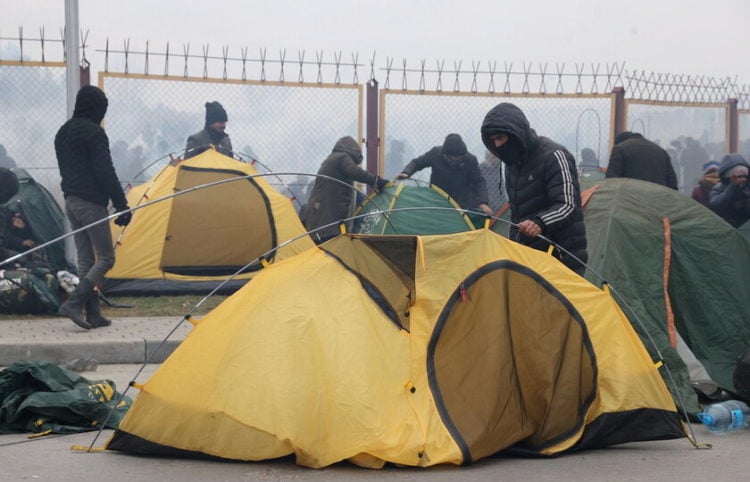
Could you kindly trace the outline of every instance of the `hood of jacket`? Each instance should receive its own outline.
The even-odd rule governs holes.
[[[720,180],[721,178],[722,182],[728,181],[729,172],[735,167],[741,165],[748,167],[750,170],[750,165],[741,154],[737,153],[732,153],[724,156],[722,159],[719,170]]]
[[[73,117],[86,118],[97,124],[100,124],[106,113],[108,105],[108,101],[103,91],[97,87],[89,85],[81,88],[78,93],[76,99]]]
[[[334,146],[332,153],[340,152],[349,155],[353,159],[356,164],[361,164],[363,157],[361,148],[359,144],[350,136],[346,136],[338,140]]]
[[[533,149],[537,142],[537,136],[534,130],[530,126],[529,122],[522,110],[515,105],[510,103],[500,103],[490,110],[486,115],[482,124],[481,133],[483,142],[487,149],[496,156],[502,159],[500,151],[494,144],[490,137],[500,133],[507,135],[516,139],[520,144],[522,152],[522,163],[528,156],[529,152]]]

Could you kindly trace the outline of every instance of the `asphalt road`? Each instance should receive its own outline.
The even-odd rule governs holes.
[[[576,453],[548,459],[534,459],[499,456],[485,459],[469,467],[440,466],[423,469],[388,466],[381,470],[362,469],[345,462],[320,470],[298,467],[291,458],[258,463],[224,462],[137,456],[107,451],[75,451],[70,448],[75,445],[102,447],[110,437],[111,431],[28,439],[26,434],[0,435],[0,481],[104,481],[108,482],[152,480],[189,482],[196,481],[273,481],[300,480],[323,481],[375,480],[404,481],[513,481],[517,480],[534,481],[588,480],[597,481],[746,481],[750,474],[750,429],[723,435],[710,434],[703,426],[693,426],[699,442],[713,444],[712,449],[695,449],[686,439],[627,444],[610,448]],[[107,378],[115,381],[120,389],[124,389],[140,368],[136,365],[102,365],[94,372],[83,372],[84,376],[91,379]],[[144,382],[157,366],[150,364],[136,380]]]

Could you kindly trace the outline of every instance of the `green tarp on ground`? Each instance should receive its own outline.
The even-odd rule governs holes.
[[[114,382],[107,380],[91,381],[76,373],[46,361],[20,361],[0,371],[0,433],[30,432],[35,433],[74,433],[97,430],[104,424],[108,428],[116,428],[132,403],[130,399],[117,392]]]
[[[626,301],[615,296],[646,346],[655,358],[657,349],[663,356],[677,381],[689,412],[697,410],[697,402],[689,387],[689,379],[686,367],[673,347],[670,331],[671,325],[678,332],[714,381],[722,387],[733,390],[732,375],[737,357],[750,346],[750,241],[704,206],[677,192],[656,184],[630,179],[606,179],[599,182],[583,195],[590,195],[584,209],[587,233],[590,268],[604,278]],[[589,271],[586,277],[597,285],[602,283]]]

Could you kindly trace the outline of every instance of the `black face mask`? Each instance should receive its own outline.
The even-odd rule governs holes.
[[[501,160],[509,164],[519,164],[523,159],[524,151],[520,142],[514,137],[509,137],[507,142],[501,146],[496,148],[498,156]]]

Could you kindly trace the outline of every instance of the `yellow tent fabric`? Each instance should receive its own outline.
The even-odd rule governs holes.
[[[223,280],[254,259],[275,247],[283,245],[268,258],[269,262],[286,258],[314,246],[301,223],[289,199],[279,193],[262,176],[233,181],[191,191],[134,211],[131,223],[125,229],[112,224],[116,262],[108,274],[108,285],[125,280],[140,282],[139,286],[158,291],[157,284],[147,282],[165,280],[188,282]],[[127,195],[129,206],[135,207],[196,186],[238,177],[259,174],[253,166],[226,156],[210,148],[201,154],[187,160],[167,165],[149,181],[132,189]],[[261,266],[258,261],[249,271],[256,270]],[[239,277],[244,280],[252,276],[250,272]],[[295,238],[300,238],[286,245],[282,244]]]
[[[670,394],[637,335],[610,295],[582,279],[547,254],[521,246],[486,229],[450,235],[418,236],[345,235],[264,269],[252,281],[199,321],[185,340],[144,386],[107,448],[146,454],[206,455],[237,460],[261,460],[294,454],[299,465],[320,468],[346,459],[366,467],[380,467],[387,462],[421,467],[444,463],[466,464],[508,448],[542,455],[632,441],[686,436]]]

